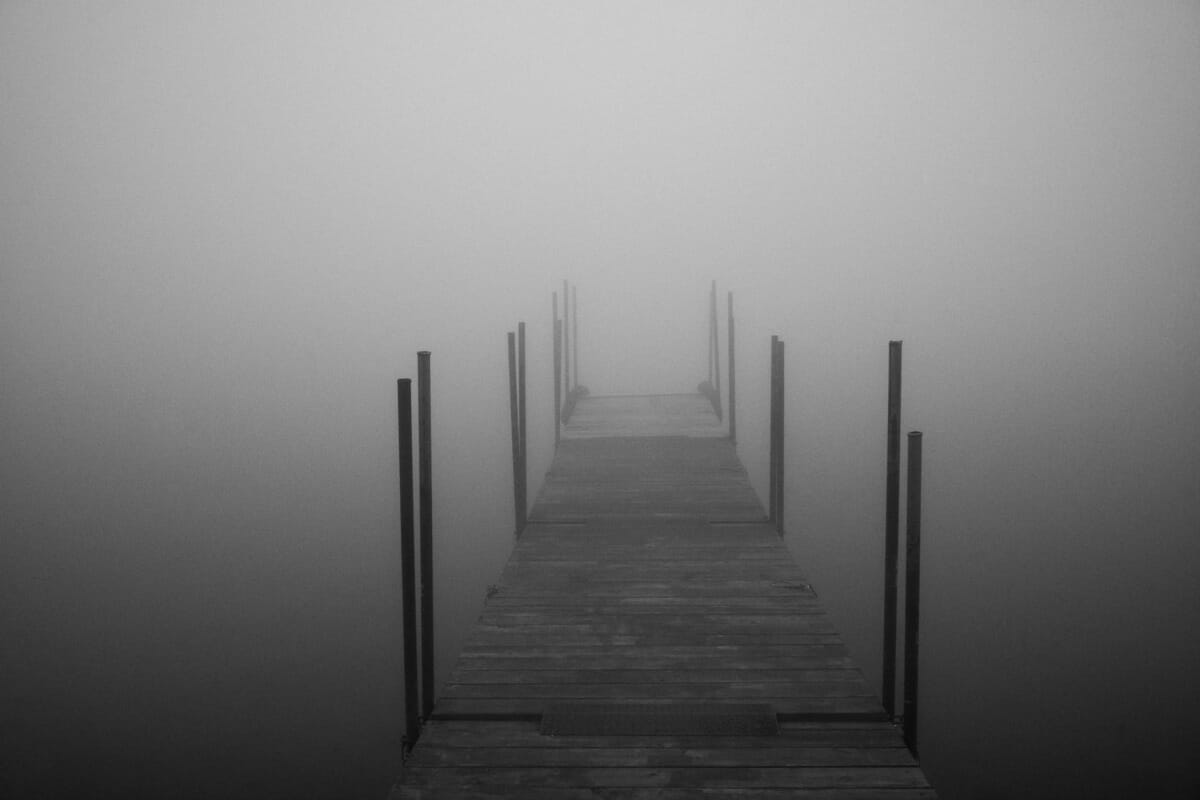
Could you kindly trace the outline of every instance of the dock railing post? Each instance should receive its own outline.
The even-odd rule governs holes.
[[[920,590],[920,552],[922,473],[922,432],[914,431],[908,434],[906,533],[905,633],[903,724],[903,733],[906,744],[916,758],[918,753],[919,624]]]
[[[737,439],[736,432],[736,381],[735,358],[735,334],[733,310],[733,299],[732,292],[728,292],[727,300],[728,312],[728,367],[729,375],[728,386],[729,396],[728,405],[729,427],[729,438],[735,446]]]
[[[775,354],[778,337],[773,334],[770,343],[769,376],[769,389],[768,396],[769,400],[768,473],[768,520],[773,526],[775,522],[777,481],[775,476],[777,439],[776,440],[777,427],[776,406],[777,402],[776,383],[777,378]]]
[[[571,394],[571,349],[570,344],[571,340],[570,321],[570,292],[568,282],[565,278],[563,284],[563,324],[562,328],[563,344],[564,378],[564,394]]]
[[[721,383],[721,377],[719,353],[720,349],[719,342],[719,327],[717,305],[716,281],[713,279],[710,300],[710,306],[711,328],[712,332],[711,343],[713,358],[713,366],[714,376],[713,389],[714,405],[718,420],[722,420]]]
[[[713,284],[714,289],[710,289],[710,299],[708,319],[709,325],[707,348],[708,371],[707,376],[707,381],[710,386],[714,380],[713,367],[713,354],[715,338],[715,332],[713,327],[712,304],[712,292],[715,291],[715,280]]]
[[[578,331],[577,289],[577,288],[578,287],[571,285],[572,311],[571,317],[572,323],[572,339],[574,370],[574,389],[578,389],[579,383]]]
[[[776,467],[775,473],[777,486],[776,491],[776,508],[775,519],[777,532],[782,536],[784,531],[785,440],[785,342],[779,338],[775,345],[775,357],[777,365],[776,390],[777,394]]]
[[[897,618],[897,576],[899,509],[901,365],[902,345],[901,341],[890,341],[889,346],[889,366],[887,423],[885,534],[885,571],[882,670],[882,703],[889,717],[896,717],[895,703]]]
[[[420,716],[417,638],[417,617],[414,527],[412,397],[410,378],[397,380],[399,467],[402,616],[405,722],[404,751],[410,751],[419,736],[419,720]]]
[[[421,602],[422,716],[427,720],[432,712],[435,695],[434,654],[434,615],[432,517],[431,401],[430,366],[430,351],[420,351],[418,355],[418,433],[420,550],[421,570]]]
[[[773,523],[778,533],[783,534],[784,432],[784,343],[774,334],[771,338],[770,361],[770,406],[769,413],[770,425],[769,448],[769,521]]]
[[[518,323],[518,398],[519,420],[519,449],[520,459],[518,473],[519,482],[518,487],[518,533],[524,530],[527,522],[528,507],[527,494],[528,473],[527,450],[526,380],[526,339],[525,322]]]
[[[510,331],[507,335],[507,347],[509,378],[509,392],[513,485],[514,515],[514,534],[519,536],[521,529],[521,488],[520,484],[521,458],[520,423],[516,336]]]
[[[554,384],[554,423],[555,427],[554,440],[556,449],[560,440],[561,412],[561,322],[558,316],[558,308],[557,293],[552,293],[553,303],[553,362]]]

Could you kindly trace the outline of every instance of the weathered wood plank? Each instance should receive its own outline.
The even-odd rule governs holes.
[[[613,798],[624,800],[934,800],[937,794],[930,788],[796,788],[724,787],[686,788],[657,787],[651,788],[625,787],[613,791],[599,790],[595,787],[546,787],[490,784],[485,786],[417,787],[397,787],[388,800],[496,800],[518,797],[524,800],[595,800]]]
[[[893,725],[883,721],[882,707],[851,658],[814,590],[769,524],[730,443],[716,435],[708,399],[698,395],[642,400],[582,398],[541,491],[527,526],[466,642],[392,797],[521,798],[765,798],[929,800],[935,796]],[[564,701],[673,706],[767,703],[783,721],[776,736],[697,735],[687,726],[688,735],[543,736],[537,723],[548,704]]]
[[[794,669],[684,669],[662,670],[647,669],[513,670],[483,669],[468,669],[460,665],[455,667],[449,678],[449,683],[551,684],[559,685],[580,683],[593,685],[616,684],[706,683],[723,684],[737,681],[786,683],[805,680],[826,681],[864,681],[861,672],[856,668]]]
[[[640,767],[663,768],[696,767],[712,768],[723,767],[910,767],[916,763],[909,751],[902,746],[868,748],[858,747],[783,747],[767,742],[756,748],[729,749],[714,747],[671,748],[619,747],[563,747],[551,749],[542,746],[490,748],[448,748],[426,747],[409,764],[413,766],[500,767],[596,767],[619,768]],[[555,737],[569,740],[576,737]]]
[[[795,698],[872,697],[872,693],[861,682],[845,680],[810,680],[790,682],[758,682],[742,680],[723,683],[628,684],[624,683],[516,683],[512,684],[461,682],[444,684],[441,697],[462,699],[475,698],[516,698],[538,700],[568,698],[607,698],[637,700],[650,699],[713,699],[730,700],[786,697]]]
[[[540,747],[550,749],[569,747],[713,748],[732,749],[774,747],[834,747],[891,748],[903,746],[902,736],[896,726],[887,722],[816,722],[780,723],[780,735],[768,737],[740,736],[692,736],[670,735],[638,736],[586,736],[550,737],[540,734],[539,723],[528,721],[429,720],[421,739],[425,746],[467,748]]]
[[[814,697],[792,696],[785,693],[776,695],[766,694],[715,697],[711,698],[732,701],[743,698],[772,704],[777,714],[834,715],[869,715],[882,713],[877,698],[869,696],[831,697]],[[540,698],[473,698],[441,697],[434,706],[433,717],[467,717],[509,715],[538,715],[543,713],[547,700]],[[660,702],[667,703],[681,698],[657,697],[643,698],[648,702]]]
[[[596,767],[583,769],[525,766],[515,767],[405,766],[406,782],[413,786],[430,785],[467,788],[501,784],[526,787],[603,787],[660,788],[685,786],[708,788],[784,788],[805,789],[828,788],[923,788],[929,785],[919,768],[909,766],[856,768],[850,767],[683,767],[644,768]]]

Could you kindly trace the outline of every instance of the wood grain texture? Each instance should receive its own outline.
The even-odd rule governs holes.
[[[837,798],[929,799],[936,796],[866,682],[812,588],[766,518],[734,450],[704,397],[675,395],[650,398],[582,398],[568,426],[525,530],[488,598],[408,762],[392,797]],[[726,705],[769,704],[781,722],[779,735],[553,736],[539,734],[538,721],[549,703]]]

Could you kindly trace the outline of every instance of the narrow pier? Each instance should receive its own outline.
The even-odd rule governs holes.
[[[816,595],[767,518],[730,441],[707,398],[697,395],[579,398],[526,526],[436,703],[393,791],[392,798],[792,798],[912,800],[937,796],[829,621]]]

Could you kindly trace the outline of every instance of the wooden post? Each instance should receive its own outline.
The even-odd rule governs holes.
[[[716,411],[718,420],[722,420],[721,385],[719,354],[719,331],[717,307],[716,280],[713,280],[710,298],[710,311],[712,335],[711,345],[713,354],[714,374],[714,381],[713,385]]]
[[[906,534],[905,639],[903,721],[904,740],[914,757],[918,756],[917,736],[918,724],[919,652],[920,558],[922,459],[922,432],[914,431],[908,434]]]
[[[782,536],[784,532],[784,487],[785,459],[784,455],[785,439],[785,374],[784,341],[776,339],[774,345],[774,358],[777,376],[775,389],[777,398],[776,423],[776,444],[775,453],[776,461],[775,478],[777,486],[775,493],[776,502],[775,521],[777,532]]]
[[[732,292],[728,292],[727,298],[728,314],[728,321],[727,325],[728,333],[729,404],[729,437],[732,443],[736,446],[736,382],[735,359],[735,340]]]
[[[887,429],[885,532],[885,568],[882,681],[882,703],[889,717],[895,717],[897,610],[897,576],[899,509],[901,370],[902,341],[889,341],[889,363]]]
[[[574,362],[574,388],[578,390],[579,384],[578,332],[577,290],[573,284],[571,288],[572,298],[572,346],[574,350],[573,356]]]
[[[518,473],[519,485],[518,507],[519,511],[518,524],[518,533],[524,530],[527,520],[528,509],[527,494],[527,426],[526,403],[526,343],[525,322],[520,322],[518,326],[518,398],[520,439],[519,444],[520,461]]]
[[[713,381],[713,354],[715,337],[715,333],[713,327],[712,304],[712,292],[715,288],[710,291],[709,333],[707,347],[708,371],[707,382],[711,385]],[[715,287],[715,280],[712,285]]]
[[[555,410],[554,414],[555,424],[555,445],[558,446],[560,438],[562,407],[562,393],[561,389],[562,375],[562,355],[561,340],[562,320],[554,319],[554,374],[554,394]]]
[[[516,336],[510,331],[507,335],[507,348],[509,375],[509,390],[513,486],[514,512],[514,533],[519,536],[521,529],[521,488],[520,484],[521,458],[521,441],[516,348]]]
[[[419,736],[419,683],[417,645],[417,618],[414,533],[413,457],[411,379],[398,379],[397,384],[398,420],[401,558],[402,612],[405,723],[404,750],[410,751]]]
[[[563,324],[562,328],[563,344],[564,378],[564,393],[568,394],[571,390],[570,323],[569,303],[570,297],[568,281],[564,279],[563,284]]]
[[[561,413],[561,325],[558,315],[558,304],[557,293],[552,293],[553,325],[553,346],[552,350],[553,356],[554,390],[554,422],[555,428],[554,439],[556,449],[560,439]]]
[[[434,653],[434,618],[432,515],[431,403],[430,366],[430,351],[420,351],[418,355],[419,513],[421,573],[422,691],[422,716],[427,720],[432,712],[435,694]]]
[[[778,397],[777,384],[778,380],[776,355],[778,343],[778,336],[772,335],[770,345],[770,359],[769,363],[770,373],[769,406],[769,488],[768,519],[772,524],[776,524],[778,483],[776,473],[778,461],[777,457],[778,441]]]

